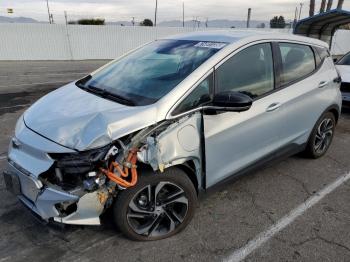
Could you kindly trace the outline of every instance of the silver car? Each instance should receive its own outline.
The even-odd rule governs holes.
[[[341,107],[340,79],[325,43],[314,39],[273,33],[259,33],[252,31],[216,31],[194,33],[157,40],[129,53],[97,70],[84,78],[58,89],[42,98],[29,108],[18,121],[9,149],[8,158],[8,167],[4,174],[7,187],[32,211],[44,220],[68,224],[99,225],[101,215],[109,208],[113,209],[115,223],[127,237],[137,240],[156,240],[171,236],[185,228],[193,216],[198,195],[229,179],[250,171],[276,157],[287,156],[301,152],[312,158],[318,158],[325,154],[331,143]]]

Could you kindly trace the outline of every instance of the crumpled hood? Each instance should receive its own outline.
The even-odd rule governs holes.
[[[49,139],[64,146],[81,151],[101,147],[125,135],[156,123],[156,106],[127,106],[97,96],[80,89],[73,82],[50,93],[37,101],[25,112],[24,117],[25,124],[31,129]]]
[[[336,67],[338,71],[341,76],[342,80],[342,82],[350,83],[350,66],[344,65],[337,65]]]

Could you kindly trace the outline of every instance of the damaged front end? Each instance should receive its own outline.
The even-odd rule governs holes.
[[[69,224],[100,225],[100,215],[111,206],[119,191],[127,189],[136,185],[139,177],[145,169],[153,170],[154,175],[169,167],[177,165],[185,165],[193,171],[191,180],[196,182],[198,188],[202,187],[201,179],[202,169],[202,154],[201,143],[202,115],[198,112],[180,119],[164,121],[118,139],[102,148],[79,152],[70,149],[68,153],[62,148],[52,150],[52,142],[38,135],[23,125],[22,130],[16,133],[16,139],[22,145],[18,146],[11,142],[9,154],[9,167],[5,180],[8,187],[15,187],[17,180],[18,188],[16,192],[20,199],[24,203],[42,218],[46,220],[52,219],[57,222]]]

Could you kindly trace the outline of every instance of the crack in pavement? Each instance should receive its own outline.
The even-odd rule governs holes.
[[[318,234],[316,234],[316,236],[308,238],[300,242],[296,243],[291,242],[291,246],[294,247],[299,247],[309,242],[316,241],[314,240],[319,240],[331,245],[334,245],[342,248],[350,252],[350,248],[344,245],[333,240],[330,240],[323,237]]]
[[[248,189],[243,187],[242,190],[250,196],[251,200],[251,201],[253,205],[257,210],[263,214],[269,219],[271,223],[275,223],[276,221],[271,215],[271,214],[264,210],[264,208],[257,204],[256,199],[256,198],[253,192],[249,191]]]
[[[314,193],[315,192],[310,192],[306,185],[304,181],[300,180],[300,179],[293,176],[287,173],[286,174],[282,173],[278,170],[277,169],[277,173],[282,176],[285,176],[291,179],[301,185],[304,191],[307,195],[304,199],[305,200],[309,197],[313,195]]]
[[[347,166],[341,162],[334,158],[329,155],[324,156],[327,158],[328,158],[338,164],[345,168],[348,168],[348,166]]]

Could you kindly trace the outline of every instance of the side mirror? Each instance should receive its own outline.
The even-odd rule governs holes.
[[[338,58],[333,58],[333,62],[336,64],[338,62]]]
[[[215,95],[212,102],[213,108],[214,109],[221,111],[227,111],[238,112],[247,111],[251,106],[253,102],[252,98],[245,94],[239,92],[229,91],[225,91],[227,92],[222,92]]]

